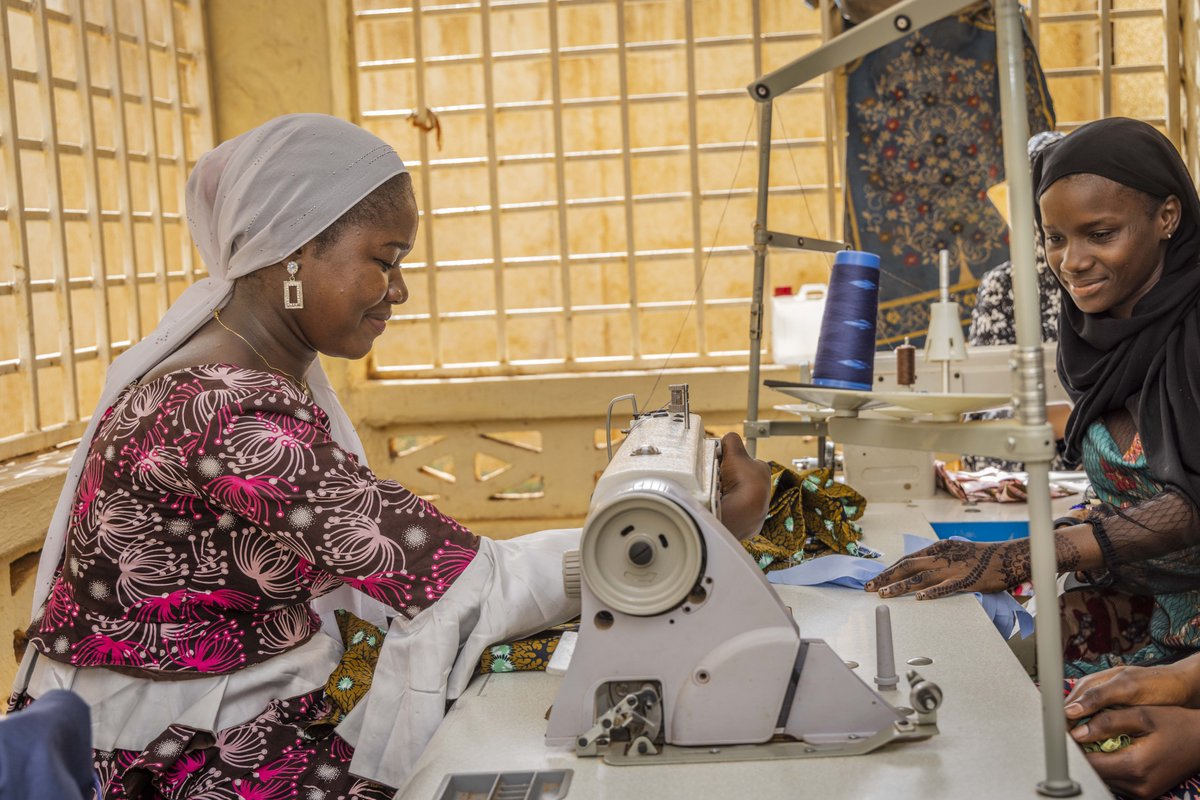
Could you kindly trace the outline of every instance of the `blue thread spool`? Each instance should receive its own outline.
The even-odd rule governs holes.
[[[872,389],[880,267],[880,258],[875,254],[859,251],[839,251],[836,255],[830,279],[828,295],[816,352],[812,381],[814,385],[832,388],[867,390]]]

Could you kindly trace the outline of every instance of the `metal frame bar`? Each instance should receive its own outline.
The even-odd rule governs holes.
[[[1101,81],[1101,94],[1100,101],[1101,117],[1106,118],[1112,115],[1112,101],[1111,97],[1112,85],[1113,39],[1111,12],[1111,0],[1098,0],[1099,20],[1098,30],[1099,34],[1099,51],[1098,56]]]
[[[1181,76],[1180,67],[1180,41],[1182,30],[1179,0],[1164,0],[1164,56],[1166,71],[1165,80],[1166,100],[1167,134],[1177,148],[1183,151],[1180,99]]]
[[[836,95],[837,78],[833,72],[827,72],[822,77],[822,85],[826,118],[824,126],[825,137],[827,188],[826,192],[827,208],[827,235],[833,238],[837,238],[839,204],[836,190],[840,182],[837,166],[844,163],[841,129],[838,120]],[[822,40],[827,41],[833,38],[832,17],[834,10],[833,0],[820,0],[818,10],[821,16]],[[818,455],[823,457],[823,452]]]
[[[688,145],[691,209],[691,233],[693,245],[693,278],[696,289],[694,294],[695,308],[696,350],[701,353],[708,353],[703,280],[705,267],[704,249],[702,239],[702,205],[704,197],[700,186],[698,115],[699,117],[696,74],[696,39],[692,3],[684,2],[685,25],[687,46],[686,50],[688,110]]]
[[[17,296],[16,311],[18,365],[17,370],[23,384],[23,426],[26,431],[36,431],[42,427],[39,377],[35,362],[36,346],[33,318],[32,295],[30,291],[30,262],[24,212],[25,205],[23,179],[18,149],[12,146],[17,130],[17,118],[10,49],[5,47],[0,63],[0,77],[3,81],[5,94],[0,106],[0,131],[4,144],[0,151],[3,157],[7,199],[12,209],[7,218],[9,228],[14,291]],[[8,11],[0,5],[0,41],[9,41]]]
[[[563,118],[563,102],[559,56],[560,42],[558,19],[558,0],[547,0],[551,85],[552,114],[554,137],[554,153],[555,185],[557,196],[557,213],[562,312],[564,327],[563,351],[566,363],[575,359],[574,330],[570,260],[569,222],[567,210],[571,203],[567,194],[565,174],[565,138]]]
[[[992,441],[981,426],[979,434],[963,424],[897,423],[885,420],[831,419],[829,432],[852,442],[960,450],[965,440],[980,452],[995,454],[996,447],[1024,454],[1028,476],[1028,502],[1034,588],[1043,597],[1056,597],[1056,563],[1048,475],[1053,452],[1052,435],[1045,416],[1045,391],[1040,312],[1032,236],[1032,190],[1025,146],[1028,134],[1022,30],[1017,0],[995,0],[997,56],[1006,171],[1009,189],[1017,346],[1015,353],[1014,400],[1019,426]],[[768,435],[757,419],[763,284],[768,241],[767,202],[769,191],[770,126],[773,99],[792,88],[900,38],[961,7],[957,0],[907,0],[753,83],[747,88],[760,105],[758,208],[754,232],[754,291],[750,319],[750,365],[747,417],[744,428],[753,455],[756,437]],[[1058,680],[1063,668],[1058,614],[1040,614],[1036,626],[1038,668],[1041,680],[1046,778],[1036,786],[1040,794],[1058,797],[1078,795],[1081,787],[1069,777],[1065,723]]]
[[[759,78],[746,89],[759,102],[768,101],[852,60],[859,58],[899,38],[947,16],[969,4],[970,0],[906,0],[874,16],[805,55]]]
[[[105,246],[103,232],[98,168],[95,150],[95,118],[91,92],[86,89],[76,92],[80,105],[82,139],[81,144],[85,163],[84,178],[89,234],[91,239],[92,285],[92,297],[95,304],[96,346],[102,370],[106,369],[112,358],[111,349],[110,311],[107,292]],[[74,28],[76,66],[82,81],[91,76],[87,24],[75,24]],[[82,23],[86,21],[84,0],[73,0],[74,17]]]
[[[435,239],[433,227],[434,211],[432,195],[432,175],[428,136],[423,134],[419,139],[420,164],[416,166],[420,171],[421,180],[420,195],[421,214],[425,221],[423,239],[424,251],[428,264],[437,264]],[[423,54],[424,50],[422,4],[421,0],[413,0],[412,13],[413,44],[415,57],[415,78],[417,106],[420,110],[426,108],[426,72]],[[444,361],[442,352],[437,277],[437,270],[428,269],[426,282],[427,304],[431,314],[430,330],[431,352],[434,368],[440,368]],[[374,367],[374,355],[371,361]]]
[[[618,159],[623,156],[622,150],[567,151],[564,155],[564,161],[577,161]],[[485,163],[485,156],[433,159],[429,166],[443,168],[468,167],[477,167]],[[667,155],[684,153],[687,145],[662,145],[633,148],[629,151],[633,156],[650,155]],[[539,163],[552,161],[555,156],[551,153],[536,153],[534,154],[517,154],[498,157],[500,165],[512,163]],[[823,146],[823,138],[783,138],[774,140],[774,145],[798,148],[813,148]],[[701,144],[697,147],[701,153],[728,152],[737,152],[743,148],[745,142],[714,142]],[[420,165],[415,160],[413,165]]]
[[[688,98],[687,92],[672,91],[634,94],[628,96],[629,104],[656,103],[675,101],[685,102]],[[581,108],[608,107],[620,101],[620,96],[594,96],[578,98],[565,98],[562,102],[563,108]],[[548,110],[552,108],[552,100],[523,100],[496,103],[496,109],[508,112],[518,112]],[[466,103],[433,107],[438,116],[450,116],[464,114],[476,114],[485,110],[485,105],[480,103]],[[742,89],[714,89],[698,91],[697,95],[701,100],[739,98],[744,94]],[[394,108],[361,112],[364,118],[392,118],[405,117],[418,109],[412,108]],[[818,87],[800,87],[793,93],[815,93],[822,90]]]
[[[50,257],[54,274],[60,348],[62,358],[64,419],[68,422],[79,420],[78,379],[74,357],[75,332],[69,285],[70,273],[68,259],[65,227],[62,215],[62,187],[57,140],[57,116],[52,78],[51,56],[48,26],[43,3],[33,3],[32,16],[38,44],[36,57],[38,73],[45,78],[39,82],[43,137],[47,144],[44,161],[47,172],[47,196],[50,230]]]
[[[172,138],[175,151],[176,182],[176,202],[179,215],[186,215],[186,184],[189,172],[186,155],[184,127],[185,119],[183,112],[181,81],[179,73],[180,69],[180,62],[176,55],[177,51],[177,35],[174,8],[168,6],[164,28],[165,37],[171,59],[171,68],[166,70],[167,86],[172,108]],[[189,284],[194,280],[194,261],[193,250],[187,237],[181,230],[179,239],[180,245],[179,259]]]
[[[584,57],[610,54],[618,51],[618,46],[611,44],[563,47],[557,52],[560,57]],[[688,40],[667,39],[628,43],[626,49],[634,51],[659,51],[689,47]],[[545,47],[519,51],[502,51],[491,54],[494,61],[515,61],[540,59],[552,54]],[[414,58],[369,60],[357,62],[358,67],[365,71],[409,67],[414,65]],[[750,37],[745,34],[717,37],[705,37],[694,40],[694,46],[701,48],[718,47],[734,44],[745,44],[750,42]],[[429,57],[426,63],[447,64],[465,64],[482,63],[484,53],[464,53]],[[766,41],[774,43],[820,40],[820,33],[806,31],[788,33],[766,34]],[[500,6],[498,2],[491,6]]]
[[[619,100],[622,146],[621,151],[624,192],[624,213],[626,232],[627,275],[629,296],[629,315],[632,359],[636,362],[642,358],[641,328],[638,307],[638,285],[636,268],[635,223],[633,194],[630,110],[628,85],[627,40],[625,12],[626,0],[615,0],[618,68]]]
[[[144,145],[150,160],[149,167],[148,204],[153,223],[153,229],[151,237],[153,262],[161,283],[157,286],[158,312],[159,317],[164,315],[171,303],[166,258],[165,233],[163,221],[161,182],[158,163],[157,122],[153,100],[153,87],[146,13],[146,0],[136,0],[132,4],[134,14],[135,34],[139,41],[138,48],[141,56],[138,60],[139,79],[142,87],[142,100]]]
[[[113,99],[113,143],[118,170],[117,185],[117,198],[120,221],[122,260],[122,270],[127,288],[126,303],[127,315],[126,336],[131,339],[140,339],[143,332],[141,297],[138,282],[136,243],[134,231],[131,175],[128,156],[128,134],[124,100]],[[109,36],[109,72],[115,98],[124,98],[124,80],[122,72],[121,41],[116,36]],[[106,20],[109,30],[118,30],[118,21],[115,0],[106,0],[105,7]]]
[[[1024,145],[1029,136],[1026,97],[1026,77],[1019,0],[999,0],[995,3],[997,51],[1006,178],[1009,188],[1011,258],[1013,263],[1013,293],[1017,346],[1015,351],[1014,404],[1017,420],[1031,434],[1038,430],[1047,433],[1041,311],[1033,239],[1033,197],[1028,156]],[[1036,626],[1037,659],[1042,697],[1042,726],[1046,777],[1037,787],[1040,794],[1056,797],[1079,795],[1081,786],[1070,778],[1067,760],[1066,720],[1061,708],[1062,700],[1059,678],[1064,670],[1060,635],[1061,621],[1052,603],[1051,613],[1040,614]],[[1036,594],[1049,598],[1057,597],[1057,563],[1048,472],[1054,453],[1052,439],[1047,435],[1040,454],[1026,456],[1032,576]]]
[[[483,77],[485,104],[485,122],[487,130],[487,161],[489,204],[489,217],[494,268],[494,302],[497,309],[502,310],[506,307],[503,267],[502,242],[499,208],[499,185],[496,134],[496,116],[494,92],[494,64],[491,52],[491,0],[484,0],[481,4],[481,45],[483,52]],[[508,349],[506,316],[497,314],[496,348],[498,361],[502,364],[508,362]]]

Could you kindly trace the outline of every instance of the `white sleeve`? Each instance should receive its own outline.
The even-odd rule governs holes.
[[[479,552],[442,598],[411,620],[398,615],[388,628],[369,692],[336,731],[356,749],[349,769],[353,774],[399,788],[407,781],[418,759],[444,717],[447,702],[460,696],[473,676],[483,650],[493,643],[520,638],[576,616],[580,609],[579,600],[566,598],[562,578],[562,553],[579,547],[579,529],[545,531],[505,541],[481,538]]]

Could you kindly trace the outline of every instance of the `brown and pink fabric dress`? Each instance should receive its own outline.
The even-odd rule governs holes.
[[[91,703],[99,734],[95,761],[108,798],[235,798],[324,800],[391,797],[395,789],[350,774],[353,747],[321,721],[330,713],[322,688],[339,652],[309,602],[343,585],[352,587],[412,620],[437,603],[477,556],[480,538],[395,482],[379,479],[332,438],[324,412],[296,387],[273,373],[220,365],[190,367],[126,389],[106,412],[89,449],[72,512],[65,554],[49,598],[29,630],[29,644],[38,653],[27,690],[13,697],[16,706],[65,679]],[[139,687],[167,687],[168,714],[139,712]],[[131,738],[145,745],[132,750],[119,745]],[[152,731],[152,718],[173,723]],[[195,709],[212,706],[207,718]]]

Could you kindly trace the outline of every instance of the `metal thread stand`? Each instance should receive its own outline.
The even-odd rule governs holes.
[[[969,5],[961,0],[905,0],[815,50],[752,83],[747,89],[760,106],[757,210],[754,231],[754,278],[751,311],[748,406],[744,432],[750,454],[756,453],[756,440],[774,435],[827,435],[846,443],[970,453],[1024,461],[1028,472],[1028,502],[1033,584],[1038,597],[1057,598],[1057,569],[1049,485],[1049,466],[1054,454],[1053,433],[1045,414],[1045,385],[1040,312],[1033,242],[1032,190],[1026,148],[1028,130],[1022,29],[1017,0],[994,0],[1005,168],[1009,187],[1011,256],[1014,269],[1014,303],[1017,341],[1012,361],[1015,422],[939,423],[834,417],[824,422],[776,421],[758,419],[765,266],[769,246],[832,252],[845,248],[844,244],[773,232],[767,224],[773,98]],[[1037,661],[1040,683],[1046,778],[1036,785],[1043,796],[1070,797],[1082,792],[1068,771],[1066,726],[1059,680],[1063,669],[1059,618],[1052,600],[1036,620]]]

